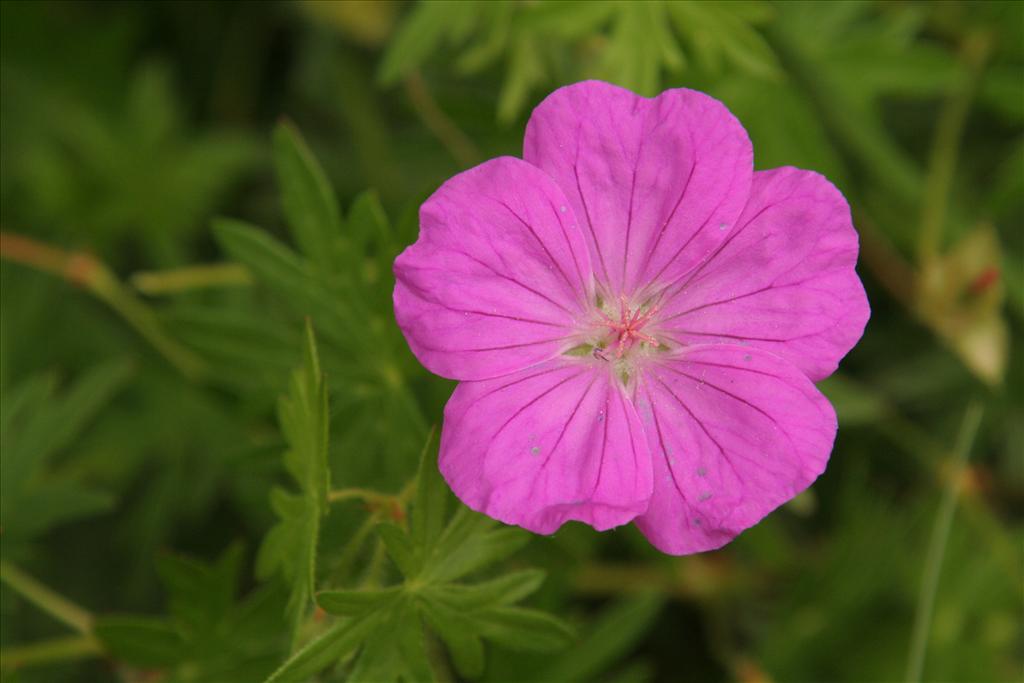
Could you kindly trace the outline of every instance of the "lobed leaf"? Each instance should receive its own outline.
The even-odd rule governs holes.
[[[96,620],[93,629],[94,633],[108,651],[116,658],[136,666],[147,667],[159,667],[172,666],[183,659],[185,643],[178,631],[172,623],[163,619],[129,616],[107,616]]]
[[[382,617],[381,613],[374,612],[360,618],[343,620],[333,625],[326,632],[297,651],[266,679],[265,683],[304,683],[316,674],[340,659],[347,657],[356,651],[380,621]]]
[[[326,514],[329,477],[327,461],[328,439],[328,413],[327,394],[311,323],[307,320],[304,365],[293,373],[289,394],[280,400],[279,421],[290,449],[284,455],[284,465],[298,486],[299,492],[290,493],[280,488],[271,491],[271,505],[281,520],[268,534],[259,553],[257,568],[262,577],[278,570],[291,586],[287,611],[291,628],[293,647],[296,643],[300,626],[311,605],[315,590],[317,549],[321,518]]]
[[[342,232],[342,221],[334,192],[323,171],[297,129],[289,122],[283,122],[275,128],[273,140],[275,166],[282,197],[284,212],[295,242],[306,257],[322,272],[331,272],[337,265],[337,244]]]
[[[319,592],[316,597],[317,604],[328,613],[339,616],[360,616],[366,613],[388,607],[401,592],[400,587],[391,587],[386,589],[368,590],[336,590]]]

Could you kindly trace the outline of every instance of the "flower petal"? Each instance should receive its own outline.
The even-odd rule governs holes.
[[[636,391],[635,404],[646,431],[653,460],[655,483],[649,509],[635,523],[656,547],[670,554],[686,554],[719,548],[810,485],[825,468],[837,429],[835,413],[827,400],[799,370],[780,358],[762,350],[731,345],[692,346],[646,369]]]
[[[870,312],[863,287],[854,269],[858,251],[858,237],[851,220],[849,206],[839,191],[819,174],[793,168],[783,168],[755,173],[750,200],[737,226],[714,255],[667,291],[661,317],[662,329],[679,343],[748,343],[784,357],[816,381],[834,373],[839,361],[861,337]]]
[[[684,89],[669,90],[651,100],[607,83],[589,81],[557,89],[535,109],[526,129],[523,158],[551,174],[568,196],[590,248],[596,276],[613,294],[631,295],[651,281],[671,281],[692,268],[721,243],[746,203],[752,172],[752,149],[748,136],[736,118],[718,101],[700,92]]]
[[[555,356],[565,349],[567,338],[593,289],[588,253],[567,199],[552,179],[532,165],[516,158],[504,157],[489,161],[447,180],[420,208],[420,238],[395,260],[395,316],[417,358],[433,373],[454,379],[469,380],[501,376]]]
[[[504,377],[485,381],[460,383],[446,407],[440,454],[440,470],[456,495],[469,507],[504,522],[518,525],[537,533],[551,534],[568,520],[580,520],[601,531],[627,523],[646,510],[652,487],[651,462],[643,431],[633,407],[605,365],[598,367],[586,361],[570,362],[556,360]]]

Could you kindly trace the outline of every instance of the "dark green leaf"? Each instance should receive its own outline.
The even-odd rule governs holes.
[[[376,531],[384,543],[388,553],[401,573],[407,578],[415,578],[419,573],[422,566],[416,556],[416,551],[407,533],[395,525],[388,523],[383,523],[376,526]]]
[[[421,548],[432,548],[444,529],[444,524],[447,513],[447,505],[450,495],[449,490],[438,469],[436,451],[433,447],[435,431],[431,431],[421,453],[417,481],[416,492],[411,512],[410,525],[411,542]]]
[[[568,683],[590,681],[598,677],[619,659],[628,654],[632,649],[646,634],[661,610],[664,600],[661,596],[652,594],[619,599],[603,610],[589,631],[567,651],[556,656],[539,677],[540,679]]]
[[[426,620],[437,633],[451,653],[452,659],[459,673],[468,678],[476,678],[483,674],[485,664],[483,644],[471,619],[458,611],[442,603],[429,599],[423,601],[421,608]]]
[[[157,667],[173,665],[183,658],[184,642],[175,627],[166,620],[140,617],[120,616],[111,616],[98,619],[94,626],[95,634],[115,658],[136,666],[147,667]]]
[[[227,549],[216,563],[211,565],[183,556],[167,555],[158,559],[157,568],[161,579],[169,595],[170,612],[178,622],[186,627],[194,634],[199,634],[214,627],[224,619],[234,602],[243,555],[241,544],[235,544]]]
[[[521,607],[500,606],[488,608],[474,613],[473,620],[479,634],[483,637],[513,649],[547,651],[558,650],[572,643],[575,635],[568,625],[553,616],[540,611]]]

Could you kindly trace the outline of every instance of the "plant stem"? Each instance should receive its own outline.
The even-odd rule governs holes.
[[[980,81],[981,72],[991,50],[992,40],[988,32],[976,32],[967,36],[961,48],[961,57],[967,68],[961,81],[951,94],[940,113],[937,124],[924,186],[921,221],[917,250],[918,264],[923,267],[936,259],[940,251],[961,137],[969,110]]]
[[[972,402],[968,407],[958,436],[952,463],[953,471],[940,503],[927,553],[917,608],[915,616],[906,670],[905,679],[909,683],[914,683],[921,680],[941,569],[961,487],[962,477],[982,416],[982,409],[978,403]]]
[[[179,344],[168,335],[154,312],[126,286],[117,277],[107,266],[92,255],[82,252],[71,252],[59,249],[18,234],[0,231],[0,258],[19,263],[63,278],[76,285],[86,289],[109,306],[117,313],[173,365],[187,377],[193,380],[199,379],[204,371],[203,362],[190,351]]]
[[[143,271],[133,274],[130,279],[131,284],[140,292],[149,296],[172,294],[198,289],[220,287],[246,286],[253,284],[253,279],[248,269],[239,264],[224,263],[192,266],[158,271]]]
[[[0,560],[0,579],[12,589],[41,609],[85,636],[91,637],[93,617],[88,611],[65,598],[5,560]]]
[[[74,636],[43,641],[28,645],[11,647],[0,650],[0,668],[10,670],[21,667],[58,661],[63,661],[101,656],[103,651],[98,642],[92,636]]]
[[[456,161],[466,169],[479,163],[482,155],[470,139],[440,107],[429,91],[425,81],[419,71],[414,71],[404,81],[405,92],[421,121],[442,144]]]
[[[348,488],[333,490],[328,493],[327,499],[328,503],[334,503],[349,500],[361,500],[369,504],[378,505],[384,503],[397,502],[398,496],[361,488]]]

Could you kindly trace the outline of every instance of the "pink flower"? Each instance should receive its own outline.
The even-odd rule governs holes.
[[[825,468],[837,428],[833,408],[811,382],[827,377],[860,337],[870,313],[864,291],[854,270],[859,244],[845,199],[823,176],[791,167],[753,172],[751,144],[743,128],[721,103],[699,92],[678,88],[650,100],[604,82],[585,82],[558,89],[536,108],[526,129],[523,159],[502,156],[447,180],[421,207],[419,239],[396,259],[394,301],[397,320],[416,356],[429,370],[461,382],[446,406],[439,467],[454,492],[467,506],[504,522],[549,535],[570,519],[604,530],[633,521],[655,546],[667,553],[684,554],[718,548],[810,485]]]

